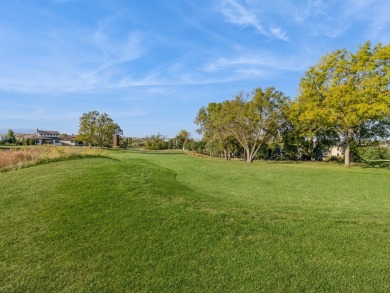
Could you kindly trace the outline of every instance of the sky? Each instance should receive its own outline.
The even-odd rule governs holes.
[[[308,68],[316,64],[322,56],[335,50],[345,48],[353,52],[364,42],[388,44],[390,39],[390,1],[380,0],[146,0],[0,0],[0,133],[12,129],[16,132],[33,132],[36,128],[70,134],[78,133],[80,115],[94,110],[108,114],[123,130],[125,136],[140,137],[156,134],[173,137],[182,129],[189,131],[195,138],[199,137],[194,120],[199,109],[211,102],[220,102],[233,98],[240,92],[250,92],[256,88],[273,86],[293,99],[297,96],[300,79]]]

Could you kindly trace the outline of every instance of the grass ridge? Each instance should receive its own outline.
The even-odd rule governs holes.
[[[108,152],[114,158],[94,158],[61,162],[0,174],[0,291],[12,292],[53,291],[68,291],[206,292],[385,292],[390,290],[389,263],[386,256],[390,254],[389,200],[385,194],[387,173],[380,170],[346,172],[342,169],[333,176],[329,170],[305,165],[295,168],[276,165],[259,164],[251,166],[206,160],[180,154],[172,155],[119,152]],[[364,183],[376,185],[370,189],[364,187]],[[305,181],[296,182],[301,176]],[[340,184],[337,189],[331,184]]]

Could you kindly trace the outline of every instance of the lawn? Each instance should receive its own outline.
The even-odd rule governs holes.
[[[390,170],[355,167],[348,170],[337,164],[307,163],[301,164],[256,162],[250,165],[237,161],[228,162],[172,152],[111,151],[111,158],[88,158],[55,162],[0,174],[0,291],[8,292],[67,291],[203,292],[390,292]]]

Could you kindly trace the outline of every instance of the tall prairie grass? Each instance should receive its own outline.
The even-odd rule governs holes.
[[[96,149],[79,147],[54,147],[42,146],[44,147],[39,147],[16,149],[0,149],[0,172],[3,172],[22,168],[47,162],[86,157],[106,156],[107,155],[105,151],[100,149]]]

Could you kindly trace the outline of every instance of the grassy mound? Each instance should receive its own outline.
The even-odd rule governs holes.
[[[267,292],[306,291],[369,292],[390,290],[390,264],[387,260],[390,250],[390,207],[388,173],[384,170],[345,169],[326,165],[245,164],[202,159],[178,154],[161,153],[151,154],[115,152],[116,160],[97,158],[58,162],[0,174],[0,291],[185,291],[262,291]]]

